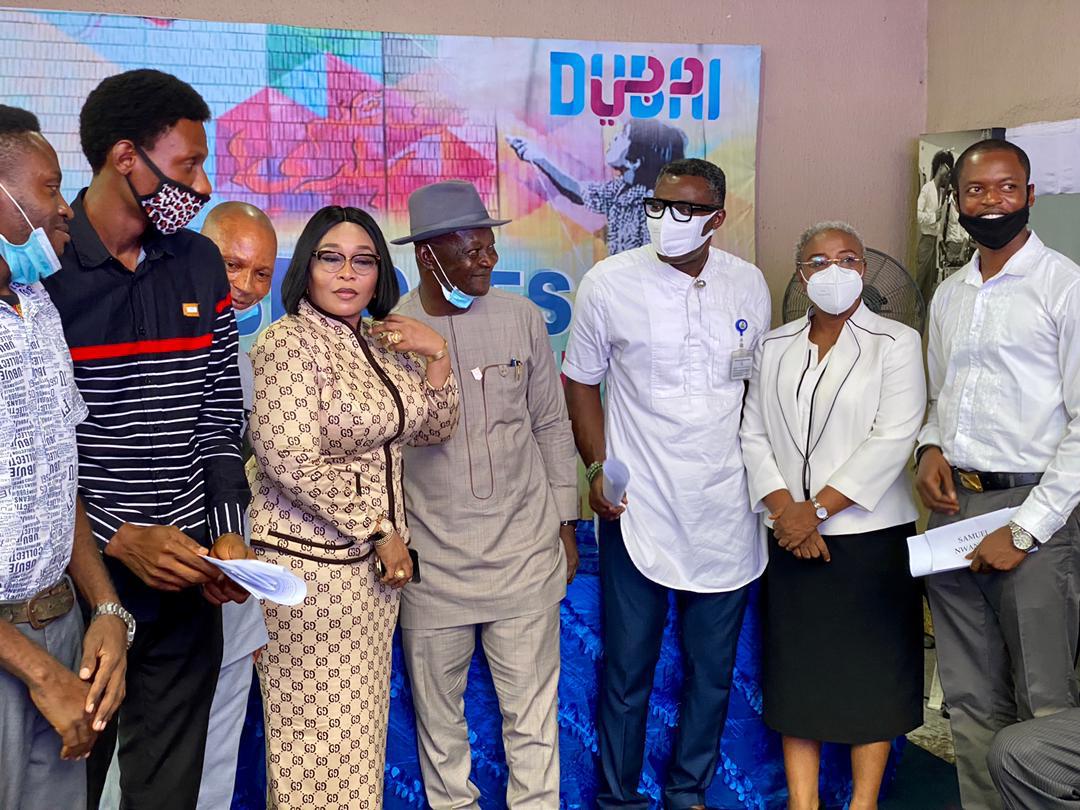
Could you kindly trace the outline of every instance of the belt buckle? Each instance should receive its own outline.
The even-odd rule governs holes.
[[[958,477],[961,484],[964,488],[974,492],[980,493],[984,491],[983,485],[979,473],[970,471],[958,470]]]
[[[48,592],[36,594],[27,601],[27,620],[31,627],[36,630],[40,630],[47,626],[53,619],[38,620],[34,609],[39,602],[49,598]]]

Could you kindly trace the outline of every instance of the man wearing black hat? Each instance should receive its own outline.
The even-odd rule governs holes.
[[[409,199],[411,234],[394,243],[414,243],[421,284],[403,300],[398,312],[426,323],[446,337],[451,360],[461,387],[462,424],[451,440],[439,446],[410,448],[405,467],[407,504],[413,545],[423,563],[423,577],[403,591],[400,616],[405,654],[414,693],[421,765],[429,804],[434,808],[478,808],[479,791],[470,781],[471,757],[462,699],[478,626],[503,715],[503,740],[510,772],[506,801],[508,808],[549,808],[559,806],[557,691],[559,672],[559,604],[578,564],[573,530],[578,513],[575,447],[543,315],[526,297],[491,289],[491,273],[498,260],[493,229],[508,222],[491,218],[474,186],[451,180],[419,188]]]

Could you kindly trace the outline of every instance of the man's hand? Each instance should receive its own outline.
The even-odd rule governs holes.
[[[574,579],[579,566],[579,555],[577,547],[575,526],[571,525],[560,526],[559,532],[561,541],[564,547],[567,564],[567,584],[571,584]]]
[[[216,580],[221,572],[203,559],[206,550],[176,527],[159,525],[144,527],[124,523],[105,547],[105,554],[118,559],[147,585],[155,589],[170,592],[177,592],[186,588]]]
[[[244,603],[251,594],[215,567],[216,575],[214,579],[204,585],[203,592],[206,599],[216,606],[229,602]],[[221,560],[232,560],[255,559],[254,551],[245,544],[242,537],[234,533],[226,533],[219,537],[209,552],[209,556]]]
[[[1006,526],[987,534],[977,548],[965,557],[971,561],[971,571],[979,573],[989,573],[995,571],[1008,572],[1019,566],[1027,556],[1027,552],[1017,549],[1013,543],[1011,529]]]
[[[92,715],[86,712],[86,707],[90,686],[57,662],[55,666],[51,666],[45,676],[30,686],[29,693],[33,703],[62,739],[61,759],[68,760],[86,759],[98,735],[91,726]]]
[[[781,548],[791,551],[805,542],[815,533],[820,522],[816,515],[815,510],[811,502],[807,501],[792,501],[768,517],[773,521],[773,532],[776,537]]]
[[[826,563],[831,562],[831,555],[823,538],[815,528],[804,542],[792,549],[792,552],[797,558],[806,560],[822,558]]]
[[[960,509],[953,480],[951,467],[938,447],[930,447],[922,453],[919,462],[916,483],[916,489],[923,503],[929,510],[949,515],[955,515]]]
[[[84,637],[82,660],[79,671],[79,678],[90,686],[85,705],[85,713],[94,715],[92,727],[95,732],[101,732],[118,709],[125,695],[126,683],[127,626],[123,620],[114,615],[104,615],[93,618]]]
[[[590,486],[589,495],[590,508],[603,520],[615,520],[624,512],[627,499],[625,495],[620,506],[613,505],[603,496],[603,473],[596,475]]]

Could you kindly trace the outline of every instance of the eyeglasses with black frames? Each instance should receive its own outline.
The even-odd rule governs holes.
[[[701,216],[714,213],[723,209],[717,205],[705,205],[691,202],[666,200],[653,197],[647,197],[643,199],[643,203],[647,217],[654,219],[659,219],[663,217],[665,210],[671,209],[673,220],[680,222],[688,222],[695,216]]]

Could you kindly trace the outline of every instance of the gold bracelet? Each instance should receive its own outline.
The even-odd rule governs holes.
[[[430,363],[438,361],[447,356],[448,352],[448,345],[445,340],[441,349],[433,355],[425,356],[426,360]]]

